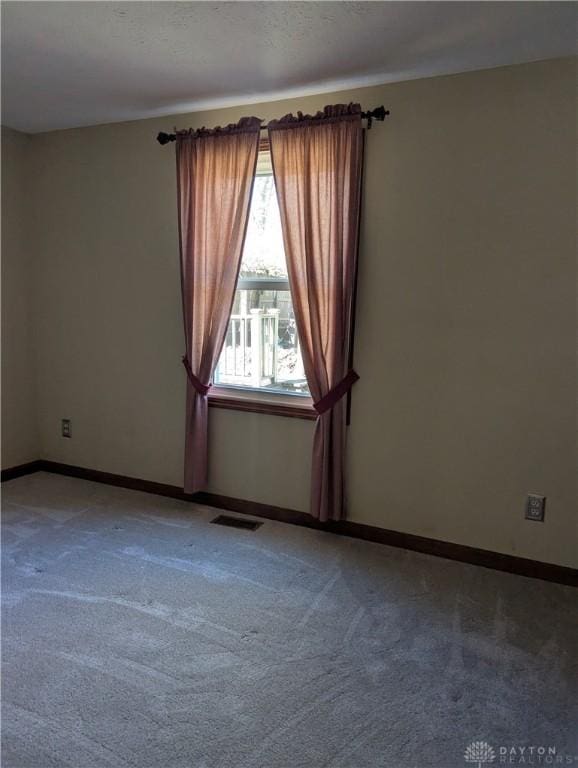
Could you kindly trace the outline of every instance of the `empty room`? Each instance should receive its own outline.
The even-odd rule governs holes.
[[[578,583],[576,239],[576,4],[572,2],[46,2],[3,0],[1,12],[2,509],[1,762],[3,768],[465,768],[578,765]]]

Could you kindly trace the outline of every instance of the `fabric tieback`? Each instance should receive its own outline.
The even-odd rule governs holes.
[[[344,378],[325,395],[313,405],[313,406],[319,416],[332,408],[350,389],[355,382],[361,377],[352,369],[350,369]]]
[[[192,385],[201,396],[206,396],[211,386],[210,384],[206,385],[201,382],[195,375],[192,370],[189,362],[187,357],[183,355],[182,362],[186,370],[189,381]]]

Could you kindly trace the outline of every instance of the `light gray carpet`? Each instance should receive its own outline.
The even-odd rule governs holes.
[[[463,768],[465,746],[480,738],[494,745],[550,745],[570,757],[578,753],[578,650],[577,593],[574,589],[269,521],[253,534],[208,524],[217,512],[208,508],[40,472],[3,484],[3,768],[95,767],[216,768],[400,768],[410,767]]]

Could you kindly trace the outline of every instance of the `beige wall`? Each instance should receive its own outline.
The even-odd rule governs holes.
[[[366,108],[385,103],[392,117],[368,132],[355,365],[362,378],[355,388],[349,446],[350,517],[355,521],[567,565],[578,565],[575,469],[575,399],[574,108],[574,61],[560,60],[212,112],[51,133],[32,137],[35,257],[38,274],[37,309],[41,454],[45,458],[178,485],[182,476],[184,385],[176,224],[174,151],[157,145],[155,133],[175,126],[224,124],[250,113],[267,119],[297,109],[310,111],[334,101],[359,100]],[[312,424],[263,415],[211,410],[211,491],[298,509],[307,509]],[[523,505],[528,491],[549,496],[546,524],[523,521]],[[59,437],[61,417],[72,418],[73,440]]]
[[[1,196],[2,318],[2,468],[8,468],[37,459],[39,449],[37,423],[35,383],[36,383],[32,328],[33,276],[31,253],[27,240],[30,224],[26,184],[27,176],[26,169],[29,138],[24,134],[2,127],[1,134]]]

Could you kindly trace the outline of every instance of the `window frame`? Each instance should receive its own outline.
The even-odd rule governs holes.
[[[239,277],[236,286],[236,290],[245,290],[286,291],[290,291],[289,281],[288,278],[279,277],[247,278]]]
[[[318,418],[310,395],[297,392],[278,392],[261,388],[230,384],[213,384],[208,394],[208,401],[210,407],[241,411],[312,420]],[[290,291],[289,279],[284,277],[268,277],[246,278],[239,276],[236,286],[236,290],[253,290]],[[260,139],[258,154],[270,152],[269,139]],[[257,168],[256,175],[270,175]]]
[[[265,414],[277,416],[313,420],[317,419],[317,413],[313,406],[313,402],[310,396],[298,393],[284,394],[255,388],[213,385],[208,394],[209,407],[231,410]]]

